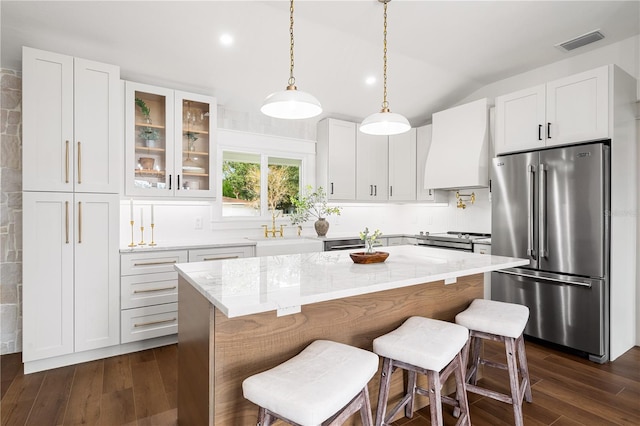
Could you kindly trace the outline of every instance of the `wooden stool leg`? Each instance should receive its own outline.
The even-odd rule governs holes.
[[[466,379],[466,382],[475,385],[477,384],[477,374],[479,366],[480,360],[481,345],[482,343],[480,338],[472,335],[470,338],[471,347],[470,362],[469,368]]]
[[[443,426],[443,418],[441,394],[441,386],[439,373],[434,371],[429,370],[427,373],[429,388],[429,398],[431,418],[431,425]]]
[[[273,416],[270,415],[265,408],[261,407],[259,407],[258,417],[258,421],[257,426],[269,426],[273,423],[274,419]]]
[[[392,370],[392,366],[391,359],[387,358],[383,358],[383,363],[380,381],[380,385],[377,409],[375,425],[378,426],[383,426],[384,420],[386,413],[386,408],[389,391]]]
[[[416,385],[417,375],[416,371],[408,371],[408,378],[406,391],[406,395],[410,395],[405,408],[405,416],[412,419],[415,408]]]
[[[515,339],[511,338],[505,338],[505,348],[511,391],[511,396],[514,413],[515,422],[516,426],[523,426],[522,403],[522,395],[520,389],[518,374],[517,357]]]
[[[363,387],[363,402],[360,411],[362,423],[363,426],[373,426],[372,410],[368,390],[368,386]]]
[[[457,364],[454,372],[456,384],[456,393],[458,405],[454,410],[455,417],[462,416],[463,421],[458,424],[471,425],[470,418],[469,407],[465,379],[466,369],[463,363],[463,357],[460,353],[456,355],[457,360]]]
[[[526,402],[532,402],[531,382],[529,374],[527,359],[526,355],[523,335],[520,335],[517,341],[517,345],[518,359],[520,367],[523,382],[525,383],[524,394]]]

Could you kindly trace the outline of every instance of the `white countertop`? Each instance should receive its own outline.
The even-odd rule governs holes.
[[[229,318],[276,310],[279,315],[299,312],[302,305],[315,303],[441,280],[447,284],[454,283],[456,278],[501,269],[526,265],[530,262],[525,259],[513,258],[407,245],[377,248],[390,254],[385,263],[371,264],[354,264],[347,251],[310,253],[190,263],[175,265],[178,272],[216,307]]]
[[[174,250],[182,250],[208,248],[246,246],[255,246],[257,241],[245,238],[227,238],[225,239],[217,239],[214,241],[209,242],[195,241],[173,241],[170,243],[164,243],[162,242],[155,246],[144,245],[131,248],[127,247],[120,247],[120,253],[143,252]]]

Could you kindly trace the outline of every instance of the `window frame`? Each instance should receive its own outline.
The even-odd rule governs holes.
[[[216,186],[218,195],[213,204],[213,220],[223,224],[259,222],[263,224],[265,220],[271,220],[271,214],[268,210],[268,203],[264,202],[267,198],[267,186],[261,184],[261,193],[260,214],[255,216],[222,216],[222,183],[223,179],[222,168],[224,151],[229,151],[256,155],[260,155],[261,182],[267,182],[268,161],[269,157],[282,158],[288,158],[300,161],[300,170],[299,187],[301,191],[307,185],[315,186],[315,172],[316,142],[312,141],[279,136],[245,132],[223,129],[218,129],[218,134],[216,170]]]

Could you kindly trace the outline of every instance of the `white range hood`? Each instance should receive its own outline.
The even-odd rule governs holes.
[[[477,188],[488,187],[489,154],[488,137],[488,107],[487,98],[476,101],[433,114],[432,124],[432,140],[425,166],[424,187],[430,189],[441,189],[456,190],[464,188]]]

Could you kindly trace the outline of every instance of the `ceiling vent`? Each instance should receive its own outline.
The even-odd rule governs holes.
[[[604,38],[604,36],[599,30],[595,30],[577,37],[555,45],[557,47],[562,49],[566,51],[570,51],[594,42],[595,42]]]

